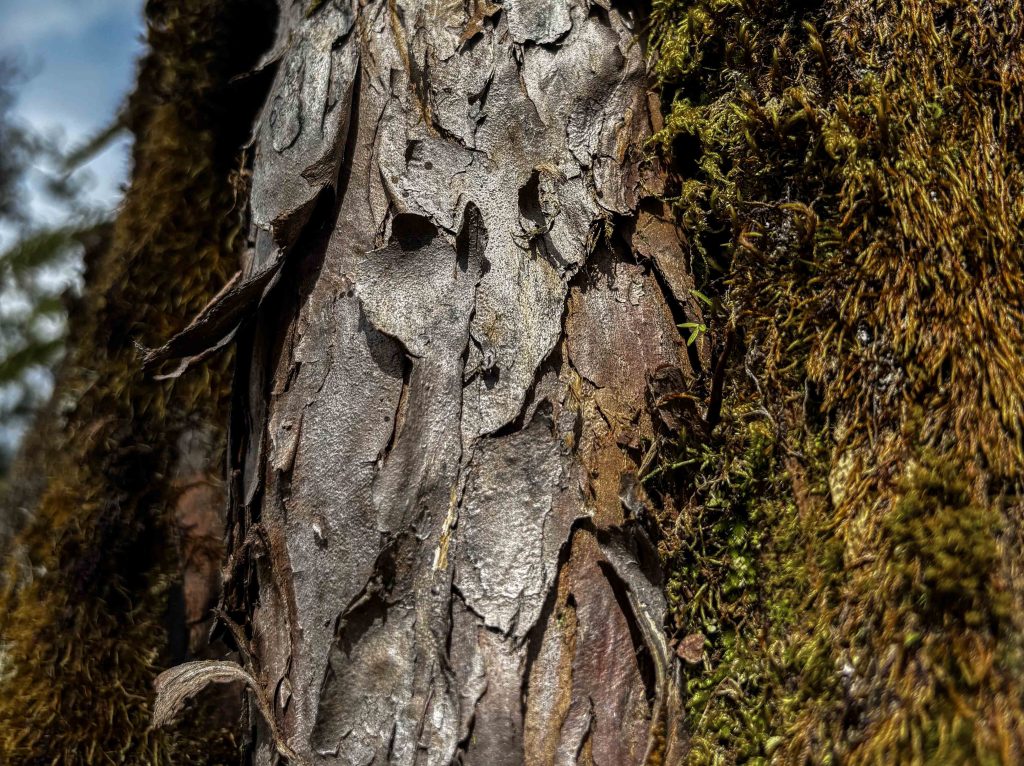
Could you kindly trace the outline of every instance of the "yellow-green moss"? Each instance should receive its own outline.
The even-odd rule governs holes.
[[[712,607],[712,619],[738,621],[731,604],[741,603],[743,635],[697,676],[707,686],[751,669],[760,690],[718,706],[725,718],[713,725],[691,704],[694,763],[745,763],[914,764],[1017,763],[1024,759],[1024,691],[1021,687],[1021,478],[1024,473],[1024,120],[1024,10],[1018,0],[966,4],[942,0],[810,4],[751,0],[655,0],[656,67],[669,99],[658,145],[672,156],[678,179],[673,197],[700,285],[722,308],[708,320],[713,342],[731,326],[744,340],[732,363],[731,408],[762,411],[775,425],[776,442],[754,506],[776,510],[759,516],[753,580],[742,596]],[[747,421],[725,418],[703,449],[726,456],[749,439]],[[691,562],[667,551],[676,578],[711,587],[717,552]],[[728,506],[752,510],[741,483],[727,482]],[[676,495],[701,484],[681,467],[675,470]],[[765,709],[766,727],[746,725]]]
[[[0,602],[0,760],[4,764],[52,764],[232,762],[235,757],[230,733],[213,730],[166,734],[148,730],[153,678],[167,663],[168,593],[180,570],[170,516],[168,474],[173,464],[177,434],[190,423],[226,423],[227,360],[173,382],[158,383],[142,375],[139,345],[158,346],[204,305],[237,266],[240,220],[228,176],[237,164],[238,120],[252,110],[234,101],[228,80],[259,52],[271,14],[260,20],[250,3],[186,0],[180,3],[148,3],[150,52],[143,61],[129,113],[135,141],[132,183],[113,228],[113,244],[87,264],[86,289],[56,397],[60,437],[44,451],[46,484],[32,518],[15,543],[13,563],[4,572]]]
[[[966,484],[951,465],[940,464],[936,466],[911,466],[893,510],[883,520],[884,528],[893,545],[891,571],[894,591],[903,593],[908,605],[922,621],[962,620],[965,624],[978,627],[987,619],[994,621],[993,629],[1010,616],[1010,601],[998,578],[1000,517],[993,504],[972,502]]]

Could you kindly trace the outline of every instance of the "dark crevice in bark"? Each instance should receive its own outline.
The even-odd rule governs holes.
[[[639,617],[633,613],[633,608],[626,593],[628,587],[618,576],[614,569],[607,563],[599,562],[598,565],[610,584],[616,600],[623,613],[630,616],[627,622],[634,649],[634,655],[642,676],[649,703],[653,703],[657,697],[657,681],[654,666],[650,658],[646,641],[637,624]]]
[[[392,431],[387,443],[379,455],[377,462],[377,471],[382,470],[386,465],[404,426],[409,395],[411,377],[414,367],[413,359],[406,353],[401,353],[402,386],[393,418]]]
[[[526,649],[524,669],[520,694],[525,709],[529,704],[529,686],[534,667],[541,651],[545,631],[551,624],[557,610],[563,606],[568,609],[575,609],[575,599],[571,592],[566,596],[564,605],[560,604],[563,598],[557,578],[546,596],[535,626],[526,636]],[[557,563],[557,570],[561,578],[571,555],[573,538],[582,523],[576,522],[570,530],[564,543],[560,548]]]
[[[541,206],[540,195],[540,171],[534,170],[531,174],[528,182],[519,189],[518,198],[520,215],[527,221],[532,223],[537,231],[543,230],[548,224]]]
[[[420,215],[408,213],[400,213],[391,219],[391,244],[397,244],[402,251],[414,251],[429,245],[438,234],[438,228],[427,218]]]
[[[650,271],[656,280],[670,310],[677,327],[689,323],[701,323],[705,320],[700,315],[692,316],[686,312],[686,308],[676,300],[663,275],[655,264],[651,264]],[[697,347],[695,343],[686,343],[686,351],[694,376],[695,394],[699,396],[705,395],[706,391],[702,391],[706,385],[704,366]]]

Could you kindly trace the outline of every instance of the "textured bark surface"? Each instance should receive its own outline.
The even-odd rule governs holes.
[[[255,714],[254,761],[271,764],[281,752],[305,763],[483,764],[677,762],[682,747],[677,662],[664,634],[665,609],[656,557],[640,522],[646,501],[637,478],[644,445],[654,437],[652,379],[682,381],[691,363],[661,284],[688,303],[677,243],[646,212],[633,234],[640,262],[626,236],[643,198],[657,190],[657,171],[643,163],[643,147],[654,126],[644,58],[631,18],[614,7],[577,0],[471,4],[402,2],[284,4],[275,52],[276,78],[256,131],[251,198],[253,254],[245,269],[213,305],[151,361],[196,355],[237,332],[240,357],[232,451],[234,485],[225,604],[273,720]]]

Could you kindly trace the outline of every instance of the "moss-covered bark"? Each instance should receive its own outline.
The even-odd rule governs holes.
[[[656,408],[681,434],[640,449],[648,493],[657,495],[679,656],[686,662],[690,764],[1014,764],[1024,759],[1022,516],[1024,329],[1022,110],[1024,12],[1018,0],[800,3],[790,0],[657,0],[653,8],[657,70],[665,87],[666,124],[654,143],[673,158],[677,183],[670,191],[700,292],[687,308],[698,409],[675,386]],[[175,520],[203,498],[189,482],[188,436],[221,441],[226,361],[162,384],[143,376],[136,343],[157,347],[197,312],[237,265],[241,222],[229,178],[257,99],[227,80],[247,66],[273,13],[242,2],[149,3],[151,54],[145,59],[131,113],[136,142],[134,180],[108,246],[91,261],[86,294],[45,444],[35,441],[46,476],[31,520],[21,532],[0,593],[0,761],[5,763],[212,762],[230,758],[231,737],[199,716],[197,731],[160,734],[148,730],[152,678],[176,657],[169,616],[183,574]],[[209,474],[216,450],[205,443],[197,475]]]
[[[231,738],[208,719],[203,730],[178,735],[154,734],[148,727],[153,678],[180,650],[170,638],[184,626],[175,610],[183,569],[175,520],[187,508],[197,455],[201,474],[217,476],[220,450],[189,448],[184,436],[198,432],[220,434],[225,420],[226,360],[175,382],[156,382],[142,375],[139,345],[155,346],[177,329],[184,310],[198,311],[237,266],[241,220],[229,179],[252,114],[242,86],[229,86],[228,78],[244,70],[267,41],[267,13],[250,22],[251,4],[190,0],[179,3],[148,3],[149,53],[142,63],[129,117],[135,137],[133,182],[113,227],[112,241],[89,258],[86,294],[76,310],[73,336],[52,408],[58,423],[47,428],[52,443],[36,445],[34,470],[46,475],[30,518],[14,542],[0,597],[0,763],[185,763],[201,752],[204,763],[230,757]]]
[[[707,636],[708,651],[690,671],[691,763],[1018,763],[1024,755],[1020,606],[1022,419],[1024,396],[1024,278],[1019,257],[1024,240],[1024,176],[1022,7],[1013,0],[965,4],[932,0],[805,3],[746,0],[663,1],[655,4],[660,74],[672,98],[660,144],[672,154],[680,180],[675,201],[702,289],[714,301],[709,334],[716,348],[733,336],[722,422],[712,434],[688,433],[655,481],[682,499],[663,548],[673,567],[679,632]]]

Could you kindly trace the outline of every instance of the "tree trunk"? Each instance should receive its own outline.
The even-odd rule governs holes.
[[[634,226],[644,198],[659,192],[659,169],[643,159],[657,116],[633,15],[613,6],[568,0],[443,5],[411,2],[283,4],[273,61],[277,74],[256,129],[251,197],[253,251],[239,278],[185,331],[150,360],[151,365],[217,345],[240,323],[232,439],[229,565],[224,600],[256,691],[254,762],[271,764],[281,752],[300,763],[493,764],[678,762],[682,747],[677,662],[667,642],[657,555],[644,529],[651,509],[638,481],[645,448],[655,437],[654,390],[680,389],[691,364],[672,311],[689,300],[673,229],[648,212]],[[631,238],[655,260],[637,258]]]
[[[134,179],[107,243],[95,247],[57,395],[18,464],[47,471],[17,483],[17,502],[33,509],[14,534],[0,586],[0,763],[224,763],[235,756],[230,723],[244,685],[244,762],[310,764],[1018,764],[1024,751],[1024,534],[1024,376],[1020,98],[1024,69],[1019,0],[951,6],[938,0],[804,4],[664,0],[643,21],[628,7],[581,0],[285,2],[278,11],[242,0],[149,0],[150,44],[129,119],[136,136]],[[652,60],[672,101],[664,127],[647,75]],[[225,556],[214,644],[207,637],[221,553]],[[210,683],[237,682],[187,712],[184,704]],[[226,361],[197,363],[229,345],[237,362],[231,383]],[[656,30],[649,62],[640,30]],[[668,181],[654,149],[673,158]],[[226,484],[213,477],[226,450]],[[226,550],[211,541],[225,522]],[[184,712],[188,725],[159,728]]]

